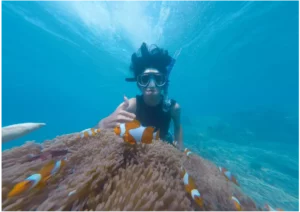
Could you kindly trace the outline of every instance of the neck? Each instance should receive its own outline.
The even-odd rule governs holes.
[[[151,106],[155,106],[159,104],[162,98],[162,96],[160,95],[151,97],[147,96],[145,96],[143,95],[144,102],[148,105]]]

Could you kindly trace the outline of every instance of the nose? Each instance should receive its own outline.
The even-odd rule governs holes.
[[[154,80],[151,76],[148,87],[152,88],[155,87],[156,87],[156,85]]]

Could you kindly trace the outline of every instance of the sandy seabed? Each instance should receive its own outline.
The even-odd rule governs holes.
[[[98,134],[87,138],[78,138],[78,134],[72,134],[60,136],[52,140],[47,140],[42,143],[28,142],[22,146],[4,151],[2,155],[2,210],[40,210],[44,211],[55,210],[163,210],[236,210],[230,196],[234,195],[240,202],[243,210],[259,210],[253,201],[242,192],[240,188],[230,182],[226,181],[225,177],[220,173],[217,166],[197,155],[193,154],[188,157],[170,144],[160,141],[155,141],[151,144],[143,144],[131,145],[126,143],[111,131],[103,130]],[[8,194],[15,184],[38,172],[45,164],[52,160],[58,160],[67,158],[66,164],[61,171],[50,179],[45,187],[33,189],[18,196],[7,198]],[[183,180],[180,176],[182,165],[194,180],[197,188],[204,200],[204,204],[202,208],[195,204],[190,194],[185,191]],[[29,154],[37,155],[42,153],[48,157],[33,160],[29,160]]]

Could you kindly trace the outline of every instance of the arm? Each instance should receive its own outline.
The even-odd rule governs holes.
[[[174,124],[174,129],[175,141],[179,142],[178,143],[178,148],[183,151],[183,140],[182,129],[180,117],[181,115],[181,111],[180,106],[177,102],[173,108],[172,108],[171,112],[171,116],[173,120]]]

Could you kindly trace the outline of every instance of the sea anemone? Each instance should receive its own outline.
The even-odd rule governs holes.
[[[2,210],[115,210],[178,210],[182,211],[189,210],[236,210],[231,198],[233,194],[240,202],[243,210],[257,210],[253,201],[241,192],[239,188],[227,181],[214,164],[195,154],[187,156],[170,144],[155,139],[152,144],[143,144],[131,145],[125,142],[111,131],[103,130],[94,136],[86,138],[78,138],[78,134],[63,135],[52,140],[45,141],[42,145],[34,142],[28,142],[22,146],[4,151],[2,155]],[[67,163],[61,171],[49,179],[44,187],[34,188],[19,195],[8,198],[8,194],[15,185],[31,175],[37,173],[47,162],[54,160],[66,159]],[[194,180],[197,188],[203,198],[204,206],[200,207],[194,202],[190,194],[186,192],[181,174],[181,165]],[[59,150],[69,149],[64,154],[55,155],[47,154],[46,158],[38,158],[29,162],[27,156],[31,154],[36,155]]]

